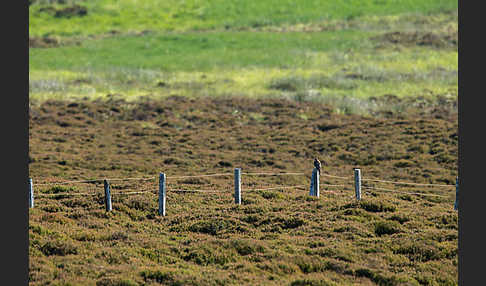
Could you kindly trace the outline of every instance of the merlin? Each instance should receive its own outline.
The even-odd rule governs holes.
[[[315,167],[318,171],[320,174],[321,167],[321,163],[316,157],[314,160],[314,165]]]

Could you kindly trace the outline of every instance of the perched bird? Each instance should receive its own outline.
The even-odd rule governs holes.
[[[315,167],[318,171],[320,174],[321,167],[321,163],[316,157],[314,160],[314,165]]]

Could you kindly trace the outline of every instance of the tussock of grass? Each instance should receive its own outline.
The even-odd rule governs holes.
[[[110,278],[102,278],[97,281],[96,282],[96,286],[135,286],[139,285],[139,284],[130,279]]]
[[[400,223],[400,224],[404,224],[406,222],[410,220],[410,218],[404,215],[393,215],[388,219],[391,220],[396,221]]]
[[[380,221],[375,224],[374,232],[379,236],[385,235],[389,235],[393,234],[398,233],[401,231],[400,226],[399,224],[393,221],[392,222],[388,221]]]
[[[318,279],[320,280],[304,279],[297,279],[299,280],[292,281],[290,285],[293,286],[335,286],[339,285],[334,282],[326,279],[327,280]]]
[[[145,270],[145,271],[140,272],[140,276],[147,282],[151,282],[153,281],[162,284],[162,283],[167,284],[176,285],[178,284],[174,284],[174,279],[175,279],[173,274],[167,271],[164,272],[159,270],[153,271],[149,270]]]
[[[359,206],[363,209],[370,212],[392,212],[396,211],[396,207],[388,203],[381,201],[370,201],[364,200],[362,201],[361,201]]]
[[[432,260],[440,259],[444,254],[432,243],[420,240],[421,241],[409,241],[396,248],[394,251],[394,253],[406,255],[411,261],[419,261],[424,262]]]
[[[235,261],[235,253],[228,250],[219,246],[208,247],[206,246],[198,246],[197,248],[187,249],[183,252],[185,252],[182,257],[184,260],[192,262],[198,265],[206,266],[211,265],[220,265],[222,266],[228,263]]]
[[[228,226],[224,221],[216,220],[210,220],[206,221],[201,221],[191,225],[189,228],[190,231],[196,232],[213,235],[216,235],[226,228]]]
[[[44,255],[49,256],[53,255],[64,256],[72,254],[77,254],[78,252],[78,248],[73,244],[69,242],[65,241],[59,241],[55,240],[53,241],[48,241],[43,244],[40,248],[40,249]]]
[[[238,239],[230,241],[230,244],[237,252],[240,255],[244,255],[242,256],[249,255],[259,253],[265,253],[265,247],[258,242],[257,240]]]

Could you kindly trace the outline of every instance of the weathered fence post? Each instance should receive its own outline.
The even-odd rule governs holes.
[[[166,176],[164,173],[160,173],[159,176],[159,210],[158,208],[159,215],[166,216]]]
[[[314,192],[314,188],[315,176],[316,168],[314,168],[312,172],[310,183],[309,195],[312,196],[313,196]]]
[[[456,196],[454,206],[454,210],[458,210],[458,192],[459,188],[458,183],[458,177],[456,177]]]
[[[315,167],[312,172],[310,188],[310,192],[309,195],[312,196],[317,196],[315,197],[319,198],[319,172]]]
[[[112,204],[111,200],[110,187],[108,182],[105,178],[104,180],[104,184],[105,196],[105,201],[106,211],[111,211],[112,209]]]
[[[356,199],[359,200],[361,199],[361,174],[360,169],[356,168],[354,168],[354,174],[355,182],[354,180],[355,186],[355,191]]]
[[[29,178],[29,208],[33,208],[34,206],[34,199],[32,178]]]
[[[234,179],[235,197],[235,203],[239,205],[241,204],[241,168],[235,168],[234,171]]]

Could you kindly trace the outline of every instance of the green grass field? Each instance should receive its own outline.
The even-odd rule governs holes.
[[[177,32],[222,29],[238,29],[242,28],[318,22],[329,20],[339,20],[350,19],[362,16],[381,16],[416,13],[425,14],[446,11],[457,10],[457,1],[430,1],[408,0],[380,1],[372,0],[362,1],[358,0],[346,1],[315,0],[293,1],[289,0],[243,1],[235,1],[213,0],[208,1],[194,0],[178,1],[174,0],[164,1],[151,0],[141,1],[122,0],[118,1],[101,0],[97,1],[47,1],[37,0],[29,9],[29,33],[34,36],[55,35],[65,36],[101,34],[115,30],[121,32],[151,30],[163,32],[173,31]],[[84,17],[64,18],[52,18],[53,10],[41,10],[49,2],[66,2],[83,6],[87,8],[87,13]],[[54,4],[55,8],[63,8],[62,4]]]
[[[40,48],[33,45],[29,51],[29,89],[32,102],[43,101],[50,98],[102,98],[109,94],[121,94],[128,99],[143,97],[164,97],[170,95],[229,95],[297,97],[311,93],[320,95],[317,100],[325,101],[337,97],[366,98],[390,94],[398,96],[428,96],[443,95],[457,97],[457,3],[452,1],[348,1],[335,5],[330,1],[303,1],[296,4],[291,1],[234,2],[224,1],[146,2],[118,1],[116,5],[108,1],[84,2],[73,1],[74,4],[45,4],[40,0],[30,6],[30,39],[50,39],[56,44],[49,48]],[[56,17],[55,12],[77,4],[87,7],[86,16]]]

